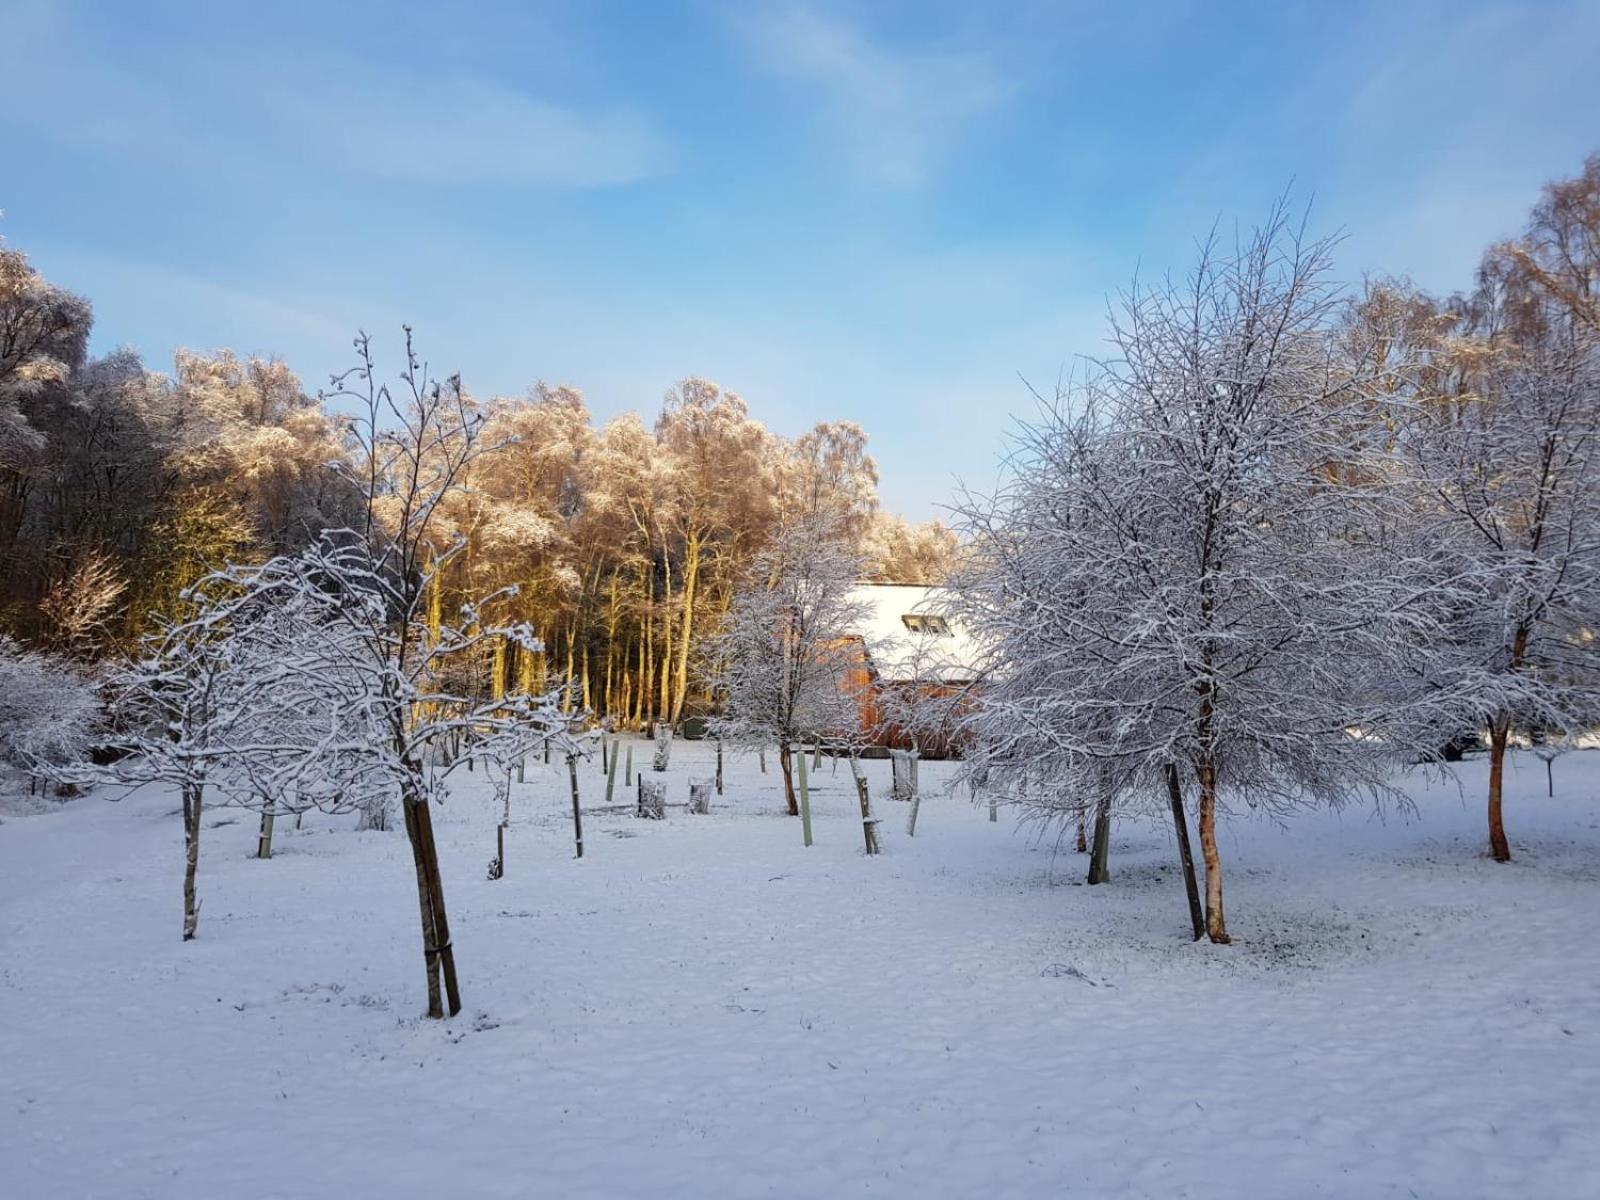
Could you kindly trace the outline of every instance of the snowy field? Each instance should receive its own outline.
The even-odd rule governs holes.
[[[1513,758],[1507,814],[1517,861],[1500,867],[1482,858],[1484,765],[1416,789],[1415,818],[1307,815],[1286,828],[1236,819],[1224,836],[1232,947],[1194,946],[1167,831],[1131,822],[1117,828],[1109,887],[1081,886],[1085,862],[955,797],[925,800],[916,839],[904,836],[904,806],[881,800],[887,854],[864,858],[847,769],[815,780],[816,846],[803,849],[799,821],[781,816],[778,778],[732,759],[729,792],[713,815],[643,823],[622,812],[588,812],[586,858],[574,861],[564,769],[540,766],[517,791],[505,879],[485,879],[498,813],[479,777],[435,814],[466,1009],[451,1022],[426,1021],[413,874],[404,833],[353,833],[353,818],[280,822],[274,859],[254,861],[255,816],[212,809],[202,850],[200,939],[180,942],[182,828],[171,796],[84,800],[0,826],[0,1194],[9,1197],[1115,1197],[1600,1197],[1600,750],[1556,762],[1556,799],[1546,800],[1543,762]],[[706,743],[675,747],[671,800],[709,771]],[[580,776],[589,808],[603,805],[603,775],[589,764]],[[887,762],[872,762],[874,795],[887,792]],[[924,764],[925,790],[944,769]]]

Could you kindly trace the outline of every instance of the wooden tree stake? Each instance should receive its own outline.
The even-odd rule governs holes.
[[[572,808],[576,849],[576,858],[581,859],[584,853],[584,846],[576,756],[569,755],[567,760],[569,768]]]
[[[797,756],[799,793],[804,845],[809,848],[813,842],[806,767],[806,756],[802,745]]]
[[[1165,769],[1170,805],[1174,822],[1191,919],[1194,940],[1198,941],[1206,935],[1205,920],[1199,890],[1177,767],[1173,764],[1168,764]]]
[[[1107,862],[1111,819],[1111,803],[1108,797],[1098,802],[1094,825],[1093,848],[1087,881],[1091,886],[1109,882],[1109,870]]]

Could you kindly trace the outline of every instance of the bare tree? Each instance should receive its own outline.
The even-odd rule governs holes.
[[[711,688],[722,702],[722,714],[711,723],[713,735],[737,746],[777,745],[789,814],[800,815],[794,787],[792,754],[802,739],[826,737],[848,746],[859,738],[862,726],[860,692],[866,683],[863,639],[868,609],[852,595],[860,563],[827,521],[803,518],[781,529],[770,548],[750,560],[723,626],[708,648]]]

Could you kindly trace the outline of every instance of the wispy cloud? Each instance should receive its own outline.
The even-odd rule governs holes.
[[[549,102],[486,80],[460,77],[419,79],[372,75],[358,78],[344,72],[305,81],[305,86],[277,90],[266,111],[289,135],[321,156],[362,175],[436,183],[500,183],[571,187],[593,187],[625,184],[657,175],[666,170],[672,158],[667,140],[643,115],[624,109],[584,109]]]
[[[814,88],[857,173],[870,181],[899,186],[917,185],[935,172],[977,120],[1003,106],[1015,92],[992,54],[967,50],[891,48],[869,39],[860,29],[810,7],[795,5],[749,12],[735,26],[759,68]]]
[[[384,70],[346,54],[312,50],[292,63],[266,50],[257,61],[205,47],[170,55],[161,66],[128,63],[62,8],[25,0],[0,43],[0,128],[9,125],[108,157],[125,160],[170,156],[204,159],[214,168],[259,170],[265,157],[288,164],[301,160],[375,179],[444,184],[504,184],[571,189],[625,184],[663,174],[673,160],[669,141],[648,116],[632,107],[549,99],[498,80],[458,73]],[[231,117],[234,137],[220,137],[216,130]]]

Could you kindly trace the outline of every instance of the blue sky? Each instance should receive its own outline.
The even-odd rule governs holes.
[[[918,518],[934,515],[956,476],[989,480],[1010,415],[1031,405],[1020,376],[1049,386],[1075,355],[1102,352],[1104,303],[1135,271],[1183,267],[1213,220],[1253,219],[1292,181],[1319,232],[1345,231],[1340,273],[1390,272],[1442,291],[1465,285],[1482,245],[1516,230],[1544,180],[1573,173],[1600,144],[1600,0],[1574,3],[828,3],[88,4],[0,0],[0,231],[54,280],[94,299],[98,349],[131,343],[161,366],[177,345],[282,354],[312,388],[348,360],[349,334],[365,326],[392,352],[399,323],[411,321],[428,356],[480,394],[519,392],[538,377],[581,387],[600,418],[632,408],[651,414],[674,379],[699,373],[743,394],[763,420],[789,434],[830,416],[857,419],[871,432],[888,504]]]

